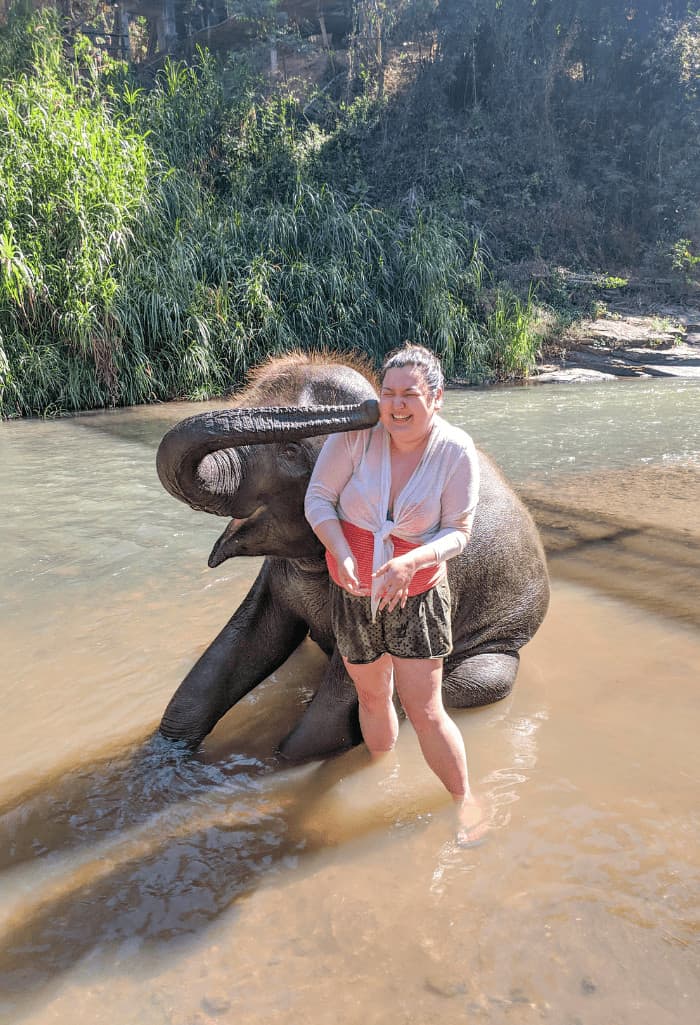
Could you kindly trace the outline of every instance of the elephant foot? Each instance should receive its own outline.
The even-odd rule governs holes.
[[[306,722],[306,715],[296,727],[280,743],[278,747],[279,754],[289,761],[298,762],[324,758],[340,753],[362,743],[362,736],[359,724],[359,718],[355,712],[355,717],[337,717],[337,721],[330,723],[326,722],[322,729],[312,722]]]
[[[185,728],[179,723],[174,723],[168,720],[164,717],[159,726],[159,733],[162,737],[171,742],[183,744],[189,751],[195,751],[208,733]]]
[[[279,753],[288,760],[301,761],[329,756],[358,745],[363,740],[359,723],[357,694],[350,678],[346,673],[342,660],[336,651],[333,655],[327,671],[316,693],[296,727],[279,745]]]
[[[445,660],[443,680],[443,698],[445,706],[449,708],[465,708],[482,706],[501,700],[509,695],[515,682],[519,665],[519,656],[515,654],[493,653],[484,653],[471,656],[452,656]]]
[[[191,750],[195,750],[213,728],[221,715],[209,716],[204,722],[201,713],[201,709],[194,707],[193,702],[184,700],[180,693],[176,692],[166,709],[159,726],[159,733],[168,740],[182,743]]]

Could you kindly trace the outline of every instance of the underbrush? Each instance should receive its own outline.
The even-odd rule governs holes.
[[[5,69],[0,91],[0,415],[48,415],[96,407],[220,395],[240,384],[249,368],[273,353],[322,348],[359,351],[376,364],[406,338],[428,345],[441,356],[447,374],[477,382],[525,375],[533,364],[536,345],[530,326],[533,305],[498,289],[486,301],[489,257],[479,233],[435,208],[383,208],[320,179],[320,130],[303,124],[297,105],[281,96],[262,98],[243,75],[227,96],[218,67],[203,53],[193,68],[168,62],[151,90],[137,87],[123,66],[100,63],[80,41],[73,62],[65,62],[57,29],[46,12],[27,25],[20,59],[5,33],[0,39]]]

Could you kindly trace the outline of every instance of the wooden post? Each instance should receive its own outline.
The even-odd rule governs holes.
[[[119,31],[118,36],[119,56],[128,61],[131,56],[130,35],[129,28],[129,15],[124,2],[120,2],[118,10],[118,19]]]
[[[162,13],[158,20],[158,47],[161,52],[170,52],[174,47],[176,40],[176,34],[175,11],[174,0],[163,0]]]
[[[318,16],[322,39],[324,49],[330,49],[330,42],[326,27],[323,11],[319,10]]]

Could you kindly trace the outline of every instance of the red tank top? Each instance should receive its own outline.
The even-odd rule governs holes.
[[[340,520],[344,535],[356,560],[358,575],[361,586],[371,589],[374,540],[372,533],[349,522]],[[442,563],[419,570],[414,576],[409,587],[409,597],[423,593],[435,586],[444,576],[444,568]],[[395,556],[399,556],[421,546],[391,535]],[[337,571],[337,563],[334,557],[326,550],[326,561],[331,579],[340,586]]]

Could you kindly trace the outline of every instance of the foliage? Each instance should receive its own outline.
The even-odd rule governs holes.
[[[0,82],[0,326],[5,353],[0,362],[6,369],[0,380],[0,402],[11,410],[43,409],[52,404],[67,408],[100,402],[103,396],[95,385],[79,396],[76,382],[86,361],[111,388],[114,371],[112,352],[120,342],[111,312],[118,285],[118,263],[129,247],[136,215],[144,206],[149,160],[146,144],[127,122],[114,119],[107,103],[99,96],[92,65],[75,66],[70,74],[63,65],[60,43],[48,15],[31,27],[33,70]]]
[[[534,299],[532,291],[525,302],[508,289],[500,289],[497,293],[493,310],[488,316],[483,334],[488,341],[488,349],[485,355],[485,364],[489,366],[497,379],[504,380],[526,376],[534,364],[539,344],[539,339],[535,330]]]
[[[364,134],[338,119],[346,167],[349,148],[373,202],[397,204],[416,194],[423,203],[437,203],[457,217],[466,217],[489,234],[502,261],[540,259],[589,267],[639,263],[659,240],[698,236],[700,137],[698,90],[700,59],[700,18],[696,5],[678,0],[641,0],[633,5],[603,0],[444,0],[439,4],[414,0],[399,4],[400,12],[384,38],[385,68],[361,84],[365,95],[374,101],[376,117],[367,119]],[[389,96],[382,82],[391,70],[400,83]]]
[[[451,371],[473,363],[471,348],[479,333],[467,302],[481,271],[478,254],[470,240],[444,234],[437,225],[418,223],[409,229],[378,211],[360,204],[351,207],[329,189],[300,188],[290,203],[270,202],[265,207],[237,208],[234,216],[223,218],[218,203],[203,204],[193,189],[188,217],[175,217],[181,228],[173,234],[173,210],[163,206],[161,223],[150,221],[147,250],[157,256],[153,264],[129,260],[124,271],[124,293],[130,301],[117,316],[133,318],[128,328],[140,351],[149,355],[152,387],[195,393],[218,391],[240,379],[248,367],[274,352],[321,347],[361,350],[377,362],[406,336],[432,341]],[[176,185],[179,204],[187,193],[186,183]]]
[[[693,280],[693,276],[697,277],[700,272],[700,255],[696,255],[691,251],[692,244],[690,239],[679,239],[673,245],[670,252],[672,269],[682,274],[689,283]]]
[[[136,86],[113,64],[98,70],[86,47],[72,64],[64,63],[58,37],[44,17],[41,32],[34,21],[32,68],[4,81],[0,93],[0,131],[4,135],[0,235],[0,404],[4,415],[69,411],[87,407],[219,394],[239,382],[249,367],[274,352],[320,347],[360,350],[376,361],[407,337],[426,343],[442,355],[447,372],[479,380],[528,368],[521,330],[506,331],[504,309],[498,314],[499,354],[477,313],[485,272],[483,247],[478,237],[433,212],[416,209],[406,218],[318,181],[319,132],[304,125],[297,101],[288,95],[261,96],[251,76],[222,74],[212,58],[202,53],[193,66],[167,61],[151,89]]]
[[[166,166],[173,166],[201,176],[205,175],[220,136],[225,112],[224,85],[217,64],[211,54],[199,49],[195,61],[189,64],[168,57],[156,75],[154,86],[149,90],[127,87],[124,91],[124,101],[133,120]]]
[[[329,59],[328,77],[313,88],[257,80],[241,52],[227,61],[198,50],[188,61],[165,59],[150,79],[97,53],[83,37],[63,37],[46,9],[29,18],[16,13],[0,31],[0,412],[10,415],[219,394],[239,383],[248,368],[269,354],[294,348],[357,348],[376,361],[405,337],[427,343],[442,355],[448,375],[479,381],[524,376],[536,357],[532,292],[491,284],[500,268],[530,260],[540,268],[560,264],[591,270],[636,264],[655,252],[687,279],[697,272],[700,20],[694,7],[678,0],[641,0],[633,6],[605,0],[354,0],[346,54]],[[536,298],[570,315],[617,282],[600,272],[590,278],[546,275]],[[258,20],[247,3],[256,33],[278,25],[265,2]]]

